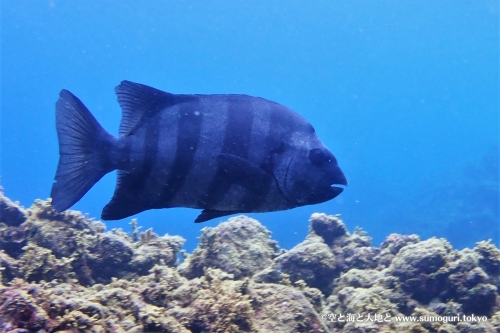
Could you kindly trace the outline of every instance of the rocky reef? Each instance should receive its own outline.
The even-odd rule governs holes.
[[[481,241],[472,249],[455,250],[445,239],[431,238],[423,241],[416,235],[390,234],[379,247],[372,246],[370,237],[358,228],[351,234],[339,217],[316,213],[311,216],[308,237],[289,251],[280,248],[267,229],[256,220],[243,216],[234,217],[214,228],[203,228],[198,246],[191,255],[182,252],[183,239],[178,236],[158,236],[151,229],[140,233],[136,221],[132,220],[132,234],[117,229],[106,232],[104,224],[74,211],[56,213],[47,201],[37,201],[27,210],[0,194],[0,332],[161,332],[184,333],[218,332],[223,333],[252,332],[411,332],[461,333],[500,332],[500,250],[488,241]]]

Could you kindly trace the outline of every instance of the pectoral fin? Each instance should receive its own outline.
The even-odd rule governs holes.
[[[270,183],[273,179],[272,175],[271,175],[259,167],[235,155],[226,153],[222,153],[217,158],[221,170],[226,173],[229,181],[235,184],[237,184],[251,191],[258,193]]]

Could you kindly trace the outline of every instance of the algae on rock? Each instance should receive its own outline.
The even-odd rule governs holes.
[[[421,241],[417,235],[390,234],[380,247],[372,246],[370,237],[358,228],[351,234],[338,216],[315,213],[311,216],[309,233],[305,240],[288,251],[280,250],[267,229],[255,220],[244,216],[234,217],[214,228],[204,228],[197,249],[180,264],[177,259],[184,241],[180,236],[158,236],[150,229],[140,233],[135,221],[132,235],[118,229],[106,232],[103,224],[74,211],[55,212],[48,201],[37,200],[28,210],[9,200],[0,192],[0,330],[16,332],[154,332],[187,333],[244,332],[253,333],[282,332],[323,333],[334,332],[487,332],[500,331],[500,250],[490,242],[479,242],[474,249],[454,250],[446,240],[433,238]],[[470,315],[482,316],[488,321],[476,322],[404,322],[393,320],[379,322],[353,320],[355,314],[361,315],[414,316],[439,316]],[[341,314],[351,320],[337,320]]]

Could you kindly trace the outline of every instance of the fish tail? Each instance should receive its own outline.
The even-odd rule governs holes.
[[[52,206],[56,211],[63,211],[69,208],[82,198],[84,194],[107,173],[116,169],[110,156],[115,148],[117,139],[111,135],[103,128],[80,100],[70,92],[63,89],[56,104],[56,126],[59,144],[59,161],[51,192]]]

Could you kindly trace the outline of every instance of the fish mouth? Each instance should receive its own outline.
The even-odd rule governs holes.
[[[348,186],[348,182],[344,174],[342,173],[340,173],[336,179],[330,184],[330,189],[335,196],[337,196],[341,193],[343,192],[345,186]]]
[[[343,187],[335,186],[340,184],[333,184],[331,185],[330,186],[330,192],[332,193],[333,197],[335,197],[342,193],[344,190],[344,188]]]

